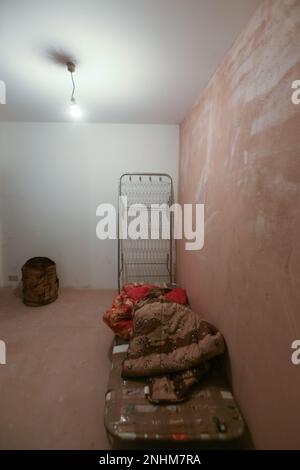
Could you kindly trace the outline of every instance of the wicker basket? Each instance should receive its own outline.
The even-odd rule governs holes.
[[[23,296],[23,301],[25,305],[32,306],[39,306],[48,304],[56,300],[58,296],[58,288],[59,282],[56,273],[56,264],[48,258],[44,257],[36,257],[28,260],[22,268]]]

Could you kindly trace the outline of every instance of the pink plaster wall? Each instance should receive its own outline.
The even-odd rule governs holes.
[[[300,0],[268,0],[263,2],[216,72],[181,126],[181,150],[179,196],[182,203],[205,203],[205,246],[201,252],[184,251],[182,241],[178,245],[178,279],[187,289],[192,307],[203,313],[223,331],[228,345],[234,391],[251,431],[256,448],[300,448],[300,367],[291,364],[291,342],[300,338],[300,107],[291,103],[291,82],[300,78]]]

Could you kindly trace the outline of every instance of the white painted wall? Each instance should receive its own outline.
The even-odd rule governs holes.
[[[179,141],[178,126],[156,125],[96,124],[70,123],[0,123],[0,284],[5,285],[13,285],[7,281],[10,274],[21,276],[20,269],[27,259],[34,256],[48,256],[56,262],[61,286],[108,288],[117,287],[117,241],[101,241],[96,238],[95,230],[97,221],[95,213],[97,205],[102,202],[117,203],[118,178],[122,173],[130,171],[153,172],[167,172],[173,177],[175,189],[177,187],[178,149]]]

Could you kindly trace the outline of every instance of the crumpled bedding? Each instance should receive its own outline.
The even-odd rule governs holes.
[[[132,334],[133,328],[133,323],[132,316],[134,309],[140,308],[145,302],[152,302],[159,299],[169,302],[176,302],[184,305],[187,304],[187,297],[184,289],[180,288],[163,288],[155,285],[147,284],[129,284],[124,286],[120,294],[116,296],[110,309],[106,310],[103,316],[104,321],[114,332],[118,336],[126,340],[129,340]]]
[[[193,384],[197,383],[210,368],[210,360],[225,351],[224,339],[219,331],[200,316],[185,305],[173,302],[167,302],[165,298],[160,297],[159,299],[144,299],[143,303],[139,308],[135,308],[133,314],[133,331],[126,357],[123,364],[122,378],[134,378],[143,377],[147,378],[149,383],[148,398],[151,403],[173,403],[179,402],[187,398],[189,389]]]

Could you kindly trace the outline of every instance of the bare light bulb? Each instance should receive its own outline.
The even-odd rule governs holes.
[[[79,106],[77,104],[74,98],[72,101],[71,99],[71,104],[70,113],[73,118],[80,118],[81,116],[81,110]]]

